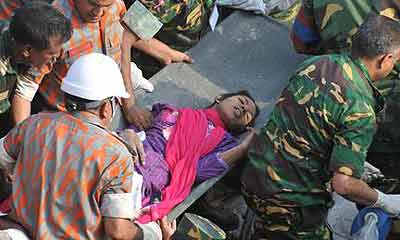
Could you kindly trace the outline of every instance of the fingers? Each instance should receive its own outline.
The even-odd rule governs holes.
[[[140,209],[139,213],[140,211],[140,215],[142,215],[150,212],[150,207],[145,207],[141,209]]]
[[[137,128],[137,129],[141,131],[145,129],[142,123],[136,120],[132,121],[132,122]]]
[[[248,133],[251,133],[258,134],[260,130],[261,129],[259,129],[252,127],[246,127],[246,130],[250,132]]]
[[[11,184],[15,181],[13,180],[15,179],[13,174],[6,174],[6,181],[7,183]]]
[[[160,219],[160,224],[162,227],[167,226],[168,222],[167,218],[165,215],[164,217]]]
[[[173,60],[172,59],[172,58],[168,56],[165,56],[161,58],[160,61],[163,65],[167,65],[171,64]]]
[[[150,128],[152,121],[152,114],[149,112],[145,112],[143,116],[143,125],[145,129],[146,129]]]
[[[176,231],[177,225],[176,220],[173,220],[171,224],[171,227],[174,232]]]
[[[160,225],[162,228],[166,228],[169,229],[174,232],[176,229],[176,220],[174,220],[171,222],[169,222],[167,216],[165,216],[161,219],[160,220]]]
[[[150,212],[150,207],[144,207],[146,208],[139,209],[135,211],[134,216],[133,218],[136,219],[140,217],[145,214],[146,214]]]
[[[185,54],[184,55],[183,62],[189,63],[192,64],[194,62],[192,58],[189,56]]]
[[[139,107],[135,105],[133,105],[129,107],[129,108],[125,113],[125,115],[129,123],[133,124],[140,130],[144,130],[150,127],[151,126],[152,116],[151,112],[145,109]]]
[[[248,131],[254,131],[254,128],[252,127],[247,126],[246,129]]]
[[[142,142],[138,143],[136,147],[137,147],[137,150],[140,164],[143,165],[145,164],[145,153],[144,148],[142,143],[140,143]]]
[[[142,115],[139,115],[135,116],[135,125],[141,130],[145,130],[149,125],[147,120]]]

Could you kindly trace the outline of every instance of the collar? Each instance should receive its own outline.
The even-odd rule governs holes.
[[[384,109],[385,101],[384,97],[382,95],[376,87],[373,82],[367,68],[362,62],[359,58],[354,60],[349,56],[352,60],[355,65],[359,68],[364,75],[365,79],[367,80],[368,84],[371,88],[373,92],[373,94],[377,104],[376,103],[375,112],[377,112],[377,113],[383,110]]]
[[[91,113],[85,112],[77,112],[79,111],[70,113],[72,116],[92,125],[96,126],[110,134],[110,135],[114,137],[124,145],[133,157],[137,156],[137,152],[135,148],[133,147],[127,142],[122,138],[115,133],[110,130],[103,125],[100,120],[97,116]]]
[[[91,113],[85,112],[75,111],[77,112],[70,112],[70,114],[74,117],[79,119],[83,121],[99,127],[105,130],[107,130],[106,128],[101,121],[96,115]]]

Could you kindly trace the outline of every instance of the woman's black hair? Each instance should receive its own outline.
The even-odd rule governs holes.
[[[239,90],[239,91],[231,93],[226,93],[218,96],[218,98],[208,107],[212,107],[214,106],[219,102],[217,101],[222,101],[228,98],[236,96],[243,96],[247,97],[252,100],[255,105],[256,110],[255,114],[252,119],[252,120],[248,125],[248,126],[253,127],[255,124],[256,119],[259,115],[260,114],[260,110],[254,99],[247,90]]]

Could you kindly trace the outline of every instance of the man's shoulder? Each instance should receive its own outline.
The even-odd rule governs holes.
[[[297,73],[305,69],[309,69],[309,71],[318,71],[327,67],[333,68],[335,67],[339,67],[341,63],[346,62],[348,57],[346,55],[338,54],[325,54],[327,55],[323,55],[313,56],[307,59],[299,65],[298,70],[297,68]]]
[[[324,55],[313,57],[309,59],[302,63],[296,72],[294,78],[305,78],[309,79],[320,87],[320,89],[326,89],[329,91],[333,90],[334,91],[339,89],[343,91],[348,88],[357,88],[360,83],[359,79],[365,78],[360,70],[350,56],[346,54],[330,54],[328,55]]]

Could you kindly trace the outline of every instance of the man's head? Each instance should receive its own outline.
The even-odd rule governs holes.
[[[10,33],[15,43],[14,55],[17,61],[21,62],[28,65],[40,68],[47,64],[54,62],[56,58],[60,55],[63,43],[69,40],[72,34],[72,27],[70,22],[63,14],[47,3],[41,2],[32,2],[16,10],[10,22]]]
[[[353,56],[362,59],[367,67],[373,81],[385,78],[393,69],[394,65],[400,60],[400,24],[399,22],[387,17],[379,15],[370,15],[359,28],[357,33],[353,36],[352,53]]]
[[[66,95],[66,107],[69,112],[80,111],[85,111],[97,115],[104,125],[108,127],[111,123],[113,117],[115,113],[116,101],[116,97],[128,98],[129,96],[125,88],[124,82],[119,68],[116,62],[111,58],[105,55],[97,53],[92,53],[83,56],[76,60],[69,69],[66,76],[61,85],[61,89]]]
[[[114,4],[115,0],[74,0],[76,8],[79,13],[80,16],[84,22],[93,23],[99,22],[106,11]]]

